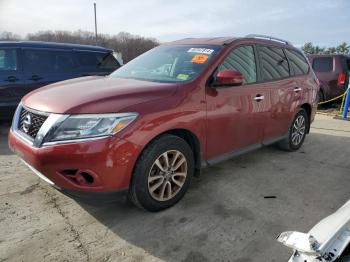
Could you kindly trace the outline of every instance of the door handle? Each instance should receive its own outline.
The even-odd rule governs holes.
[[[303,89],[297,87],[295,89],[294,87],[294,92],[298,93],[299,92]]]
[[[17,77],[13,76],[9,76],[8,78],[3,81],[14,82],[15,82],[19,79]]]
[[[255,101],[260,102],[260,101],[264,100],[264,96],[262,95],[257,95],[254,99]]]
[[[33,75],[30,79],[29,77],[29,80],[37,81],[42,79],[43,78],[37,75]]]

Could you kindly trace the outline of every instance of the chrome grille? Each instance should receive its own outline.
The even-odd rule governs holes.
[[[32,138],[35,139],[41,127],[45,121],[48,117],[47,115],[43,115],[36,113],[31,112],[24,108],[22,108],[20,113],[19,120],[18,129]]]

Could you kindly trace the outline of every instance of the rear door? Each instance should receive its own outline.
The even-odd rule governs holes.
[[[111,52],[90,51],[86,50],[74,50],[75,56],[78,62],[78,72],[79,76],[100,75],[105,75],[109,74],[121,66]]]
[[[27,87],[28,91],[31,91],[43,86],[56,82],[72,78],[74,77],[74,71],[77,66],[73,56],[72,51],[68,50],[52,49],[30,48],[24,48],[22,52],[23,52],[23,62],[24,74]]]
[[[25,91],[25,85],[22,73],[22,69],[20,57],[20,48],[4,47],[0,47],[0,107],[15,107],[19,103],[20,99]]]
[[[334,57],[330,56],[323,56],[319,57],[314,57],[312,63],[312,67],[315,73],[321,84],[321,89],[323,97],[321,99],[327,100],[328,99],[338,94],[337,89],[337,74],[335,71],[335,64]]]
[[[263,84],[268,87],[270,94],[271,111],[269,117],[267,117],[264,133],[264,142],[267,143],[271,142],[287,134],[291,120],[294,116],[293,105],[300,95],[301,92],[293,78],[290,78],[290,70],[288,61],[283,49],[278,47],[270,46],[265,46],[259,45],[258,48],[260,59],[260,65]]]
[[[270,106],[268,88],[257,83],[257,67],[256,54],[254,45],[247,45],[235,46],[228,55],[223,60],[216,71],[217,72],[224,69],[230,69],[238,71],[242,73],[244,77],[244,84],[240,86],[221,87],[215,88],[211,87],[207,87],[206,91],[207,111],[207,158],[215,162],[215,159],[228,158],[232,155],[246,149],[252,149],[255,147],[259,147],[262,140],[265,121],[269,114]]]

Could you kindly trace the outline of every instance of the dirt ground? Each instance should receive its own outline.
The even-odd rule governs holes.
[[[264,261],[286,262],[291,251],[276,242],[276,238],[281,231],[292,230],[307,231],[322,218],[333,212],[350,198],[350,161],[350,121],[335,120],[330,116],[318,115],[311,131],[300,151],[293,153],[282,152],[274,147],[267,147],[204,170],[203,175],[199,178],[194,180],[188,193],[175,207],[159,213],[148,213],[138,209],[123,199],[111,204],[89,206],[81,204],[63,195],[38,178],[14,155],[7,148],[6,136],[8,125],[2,123],[0,132],[0,261],[187,261],[232,261],[239,262]],[[276,198],[263,198],[267,196],[273,196]]]

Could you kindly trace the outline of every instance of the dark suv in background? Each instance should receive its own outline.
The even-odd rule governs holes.
[[[0,119],[7,119],[11,118],[16,107],[23,96],[33,90],[48,84],[77,77],[93,75],[107,75],[121,66],[113,55],[113,50],[95,46],[40,42],[22,41],[20,42],[0,42]]]
[[[350,56],[346,55],[334,54],[332,55],[309,55],[308,58],[316,75],[320,82],[319,98],[320,102],[331,99],[344,93],[348,85],[349,72],[350,68]]]

